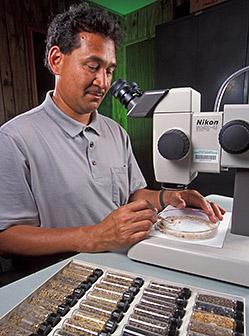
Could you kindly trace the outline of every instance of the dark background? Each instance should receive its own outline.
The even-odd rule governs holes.
[[[220,86],[229,75],[248,64],[248,48],[249,0],[233,0],[220,4],[195,15],[191,15],[158,26],[156,30],[156,88],[166,88],[190,86],[201,93],[201,111],[206,112],[213,111],[214,101]],[[200,173],[197,178],[191,183],[190,187],[196,188],[205,195],[213,193],[231,196],[233,195],[234,174],[234,170],[217,174]],[[239,77],[231,82],[224,95],[221,106],[222,111],[224,103],[231,104],[246,103],[248,98],[248,75]]]

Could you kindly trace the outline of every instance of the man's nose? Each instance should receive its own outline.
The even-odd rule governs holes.
[[[108,86],[108,81],[107,74],[105,70],[106,69],[103,69],[99,70],[96,74],[96,76],[94,80],[93,84],[98,86],[102,89],[106,90]]]

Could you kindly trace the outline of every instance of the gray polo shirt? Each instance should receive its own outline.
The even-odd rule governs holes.
[[[130,195],[137,190],[145,187],[146,183],[134,157],[128,135],[115,121],[101,115],[96,112],[90,124],[86,126],[64,114],[54,103],[49,92],[40,106],[20,115],[8,122],[0,128],[0,229],[4,229],[14,224],[29,224],[34,226],[49,227],[87,226],[98,223],[113,210],[127,203]]]

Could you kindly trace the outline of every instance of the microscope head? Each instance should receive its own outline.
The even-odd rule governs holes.
[[[190,88],[180,88],[168,90],[154,90],[142,92],[136,83],[130,83],[124,80],[115,81],[110,89],[111,94],[121,102],[127,108],[129,117],[153,117],[153,160],[155,177],[158,182],[163,183],[187,185],[195,178],[197,174],[191,167],[192,156],[191,151],[191,132],[192,114],[200,111],[200,94],[196,91]]]

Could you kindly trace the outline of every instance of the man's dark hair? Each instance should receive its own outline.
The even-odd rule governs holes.
[[[89,4],[84,2],[78,5],[72,5],[69,10],[61,14],[56,15],[49,26],[47,34],[46,45],[45,58],[44,62],[46,67],[50,69],[48,62],[48,53],[52,46],[57,45],[63,54],[70,54],[72,51],[80,46],[80,42],[79,33],[81,32],[98,33],[113,40],[116,47],[122,37],[121,29],[115,17],[103,9],[96,7],[90,7]]]

